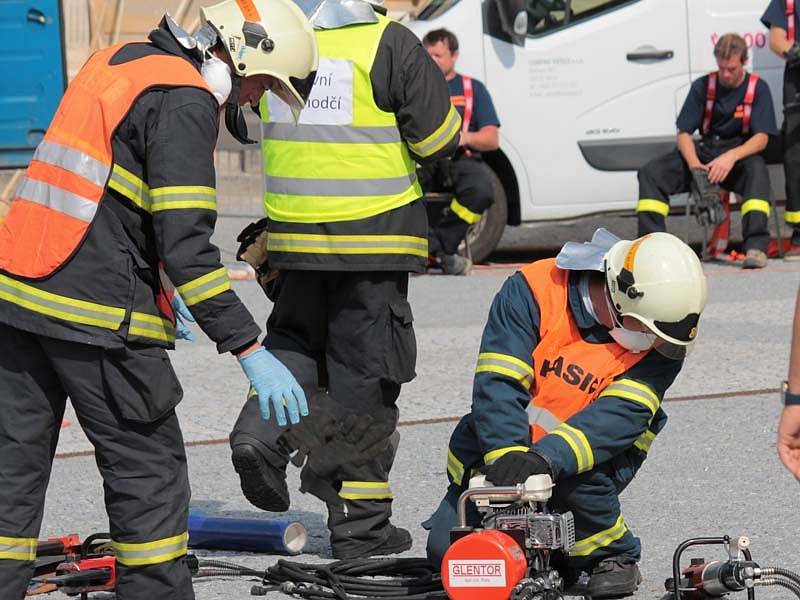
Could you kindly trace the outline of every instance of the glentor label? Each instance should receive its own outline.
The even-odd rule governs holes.
[[[501,560],[448,560],[449,583],[451,587],[506,587],[505,561]]]

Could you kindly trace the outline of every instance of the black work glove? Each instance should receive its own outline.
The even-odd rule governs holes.
[[[309,416],[304,418],[296,425],[290,426],[280,437],[281,444],[288,453],[298,451],[292,458],[292,463],[300,468],[304,464],[318,476],[325,479],[337,479],[343,465],[361,466],[375,459],[390,446],[390,435],[394,430],[394,420],[385,419],[383,413],[369,414],[344,414],[334,400],[324,392],[316,391],[309,399]]]
[[[708,172],[702,169],[696,168],[691,170],[692,182],[691,191],[697,210],[697,220],[700,225],[715,227],[724,221],[725,217],[724,208],[721,199],[721,189],[719,185],[710,183],[708,179]]]
[[[507,486],[525,482],[529,476],[539,474],[547,474],[553,476],[550,466],[546,459],[532,449],[526,452],[510,452],[497,459],[494,463],[483,467],[487,480],[499,486]]]
[[[337,479],[341,478],[340,468],[345,465],[352,467],[360,467],[374,460],[389,448],[389,437],[393,430],[385,423],[377,421],[369,414],[351,414],[338,424],[332,438],[328,441],[317,451],[309,451],[307,466],[320,477]]]
[[[795,68],[800,65],[800,46],[796,41],[784,55],[786,60],[786,64],[787,68]]]

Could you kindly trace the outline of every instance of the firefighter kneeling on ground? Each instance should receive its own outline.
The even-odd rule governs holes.
[[[722,221],[722,212],[718,186],[740,195],[745,257],[742,267],[748,269],[766,267],[769,240],[768,221],[770,210],[770,185],[768,169],[761,153],[766,149],[770,135],[778,135],[769,86],[755,74],[748,74],[744,68],[748,55],[747,44],[741,36],[730,32],[722,36],[715,45],[714,54],[719,70],[694,81],[677,120],[677,148],[645,165],[639,172],[639,199],[637,207],[639,235],[657,231],[665,231],[665,221],[669,211],[669,196],[689,191],[693,184],[697,190],[698,210],[715,212],[718,218],[710,217],[711,225]],[[691,137],[697,129],[703,137],[697,142]]]
[[[445,213],[432,215],[428,233],[429,253],[434,263],[447,274],[467,275],[472,267],[471,259],[458,254],[458,248],[470,228],[493,203],[493,189],[489,172],[481,157],[481,152],[497,150],[499,146],[499,121],[488,91],[479,80],[455,72],[455,64],[459,57],[457,36],[445,29],[437,29],[427,33],[423,39],[423,44],[444,75],[449,87],[451,101],[463,119],[460,144],[454,156],[444,158],[421,168],[421,183],[425,191],[453,193],[453,197]]]
[[[68,395],[93,449],[103,479],[111,539],[117,563],[116,598],[193,600],[192,578],[185,562],[190,491],[184,443],[175,410],[183,392],[165,350],[190,332],[176,323],[175,311],[195,320],[222,352],[236,355],[251,386],[263,397],[267,415],[272,401],[277,422],[296,421],[307,412],[305,397],[286,367],[257,343],[260,329],[232,289],[217,248],[210,243],[216,219],[214,160],[220,110],[236,139],[247,139],[240,104],[257,102],[266,89],[276,90],[299,110],[309,93],[317,63],[317,49],[311,26],[295,3],[285,0],[230,0],[201,10],[201,31],[191,37],[167,16],[146,42],[117,45],[95,52],[72,81],[21,182],[0,233],[0,586],[2,598],[22,599],[33,573],[47,485]],[[184,301],[170,293],[173,282]]]
[[[622,240],[600,228],[589,244],[567,243],[556,258],[533,262],[509,278],[493,301],[483,335],[474,379],[472,411],[460,420],[450,439],[446,466],[450,485],[437,510],[423,526],[429,530],[427,549],[430,560],[439,565],[449,545],[449,532],[457,523],[457,501],[475,470],[482,470],[495,485],[514,485],[535,474],[549,474],[556,483],[550,506],[557,512],[573,512],[577,543],[558,570],[575,592],[588,581],[587,594],[596,599],[633,593],[642,579],[637,566],[641,551],[640,541],[627,527],[620,510],[619,495],[637,472],[667,418],[661,407],[663,396],[683,366],[683,358],[696,337],[698,321],[707,299],[706,281],[699,259],[685,243],[668,233],[653,233],[632,241]],[[472,510],[471,525],[481,522],[477,511]]]

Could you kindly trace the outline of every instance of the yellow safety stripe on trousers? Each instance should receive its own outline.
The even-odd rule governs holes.
[[[168,186],[149,190],[152,201],[151,208],[153,213],[166,210],[197,209],[216,211],[216,192],[215,188],[204,186]]]
[[[663,216],[668,216],[670,208],[668,203],[660,200],[652,199],[640,199],[637,204],[636,212],[654,212]]]
[[[388,482],[347,481],[343,481],[338,496],[344,499],[353,500],[373,500],[392,499],[393,495]]]
[[[450,209],[463,221],[470,225],[479,222],[481,218],[481,215],[472,211],[462,204],[458,202],[456,198],[453,198],[450,205]]]
[[[450,449],[448,449],[447,460],[447,471],[452,481],[457,485],[461,485],[463,480],[465,470],[463,465],[453,453]]]
[[[613,382],[606,387],[599,395],[599,397],[612,396],[618,397],[642,404],[654,415],[660,406],[661,401],[657,394],[648,386],[631,379],[624,378]]]
[[[126,566],[136,566],[157,564],[172,560],[186,554],[188,549],[188,531],[178,535],[154,541],[141,543],[123,543],[112,540],[112,546],[115,552],[117,562]]]
[[[37,538],[17,538],[0,536],[0,560],[34,561],[36,557],[37,543]]]
[[[581,473],[590,470],[594,467],[594,458],[593,451],[584,433],[578,429],[573,427],[566,423],[563,423],[548,434],[558,436],[565,440],[572,450],[576,458],[577,466],[577,473]]]
[[[169,320],[159,316],[134,311],[132,313],[128,331],[130,336],[136,336],[154,339],[170,343],[174,343],[175,339],[174,326]]]
[[[0,299],[4,300],[31,311],[62,320],[75,323],[100,327],[112,330],[118,330],[125,317],[126,312],[124,308],[108,306],[47,292],[0,274]]]
[[[270,232],[267,242],[267,251],[325,254],[407,254],[424,257],[428,257],[427,239],[415,236],[397,235],[337,235],[274,233]]]
[[[615,541],[623,537],[628,530],[622,516],[620,515],[613,526],[586,538],[576,541],[575,545],[569,552],[569,556],[573,557],[580,556],[588,556],[597,550],[608,546]]]
[[[755,198],[751,198],[742,203],[740,210],[742,216],[749,212],[754,211],[765,213],[768,217],[770,214],[770,205],[769,201]]]
[[[432,133],[421,141],[415,143],[409,142],[408,146],[418,157],[425,158],[435,153],[446,145],[456,134],[461,128],[461,118],[458,112],[452,104],[442,124]]]
[[[787,224],[800,224],[800,211],[793,211],[787,210],[784,214],[784,219]]]
[[[511,446],[509,447],[501,448],[489,452],[484,455],[484,462],[487,466],[491,464],[501,457],[511,452],[528,452],[529,447],[525,446]]]
[[[533,367],[515,356],[505,354],[489,352],[479,353],[475,374],[488,371],[509,377],[519,382],[525,389],[529,389],[534,379]]]
[[[222,267],[181,285],[176,288],[183,299],[187,307],[192,306],[231,289],[231,284],[226,268]]]
[[[149,186],[145,182],[129,171],[114,163],[111,175],[108,182],[108,187],[128,199],[138,207],[149,213],[151,212],[151,203]]]
[[[634,446],[639,449],[646,453],[650,450],[652,444],[656,437],[655,433],[647,429],[637,440],[634,441]]]

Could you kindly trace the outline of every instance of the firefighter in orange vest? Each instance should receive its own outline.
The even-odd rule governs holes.
[[[313,82],[318,54],[311,25],[290,0],[228,0],[200,11],[203,27],[191,37],[167,16],[146,42],[119,45],[96,52],[71,83],[17,190],[9,214],[0,229],[0,459],[0,585],[4,598],[24,598],[33,570],[48,478],[68,395],[94,450],[103,481],[111,537],[117,563],[117,599],[194,599],[190,574],[186,564],[189,487],[185,451],[175,409],[183,393],[164,349],[173,348],[177,329],[185,338],[187,329],[178,328],[173,308],[196,321],[221,352],[236,354],[250,383],[264,399],[262,416],[295,422],[307,411],[304,394],[286,368],[256,342],[261,330],[234,293],[216,247],[209,242],[217,218],[213,155],[221,110],[235,137],[248,139],[239,104],[256,103],[267,88],[277,92],[299,111]]]
[[[748,55],[747,43],[740,35],[731,33],[721,36],[713,49],[719,70],[694,81],[677,120],[677,148],[645,165],[639,172],[639,200],[636,208],[640,235],[656,231],[665,231],[665,219],[669,212],[669,196],[689,191],[694,177],[701,189],[716,185],[740,195],[745,257],[742,268],[762,268],[766,266],[769,235],[767,226],[770,209],[770,184],[767,166],[761,154],[767,146],[770,135],[778,135],[771,95],[768,85],[755,74],[748,74],[744,68]],[[691,137],[697,129],[703,137],[697,142]],[[721,215],[721,204],[717,196],[715,211]]]
[[[428,557],[439,564],[450,542],[449,532],[457,523],[456,503],[474,470],[481,469],[495,485],[514,485],[534,474],[549,474],[555,480],[552,508],[560,512],[573,511],[577,543],[565,558],[562,576],[571,583],[589,578],[585,593],[594,598],[633,594],[639,583],[640,542],[628,528],[621,513],[618,495],[633,478],[667,419],[661,407],[662,397],[681,369],[686,351],[696,338],[699,317],[707,300],[706,280],[695,252],[673,235],[655,232],[633,241],[620,240],[601,228],[589,244],[567,243],[556,258],[533,262],[508,279],[493,301],[483,335],[475,374],[471,413],[462,418],[451,437],[446,465],[450,486],[437,511],[423,526],[429,530]]]

